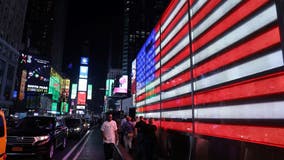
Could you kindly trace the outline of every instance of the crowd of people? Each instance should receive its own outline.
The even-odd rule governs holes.
[[[116,144],[121,143],[125,148],[135,159],[139,160],[150,160],[155,159],[154,155],[156,147],[156,133],[157,127],[153,123],[153,119],[146,120],[143,116],[133,118],[129,116],[125,116],[120,122],[112,120],[112,116],[113,115],[109,114],[106,121],[102,124],[101,129],[103,137],[104,144],[105,158],[108,159],[112,159],[113,148],[112,145]]]

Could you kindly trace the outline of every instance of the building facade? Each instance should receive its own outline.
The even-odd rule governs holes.
[[[124,8],[123,33],[122,64],[122,75],[130,75],[131,71],[131,63],[134,58],[149,35],[152,29],[159,19],[161,14],[169,3],[169,0],[124,0]]]
[[[66,7],[67,1],[65,0],[55,1],[57,0],[29,0],[27,10],[25,22],[24,32],[24,36],[23,40],[25,44],[24,52],[32,54],[35,54],[50,58],[52,63],[56,70],[61,71],[63,55],[64,41],[65,33],[66,17],[66,13],[67,9]]]
[[[28,0],[20,0],[22,1],[14,0],[0,0],[0,37],[8,43],[9,45],[18,50],[21,49],[22,45],[22,39],[24,24],[25,16],[27,5]]]
[[[15,0],[0,0],[0,108],[3,110],[8,112],[10,106],[14,105],[13,101],[17,93],[14,90],[16,78],[16,74],[19,55],[18,50],[22,49],[23,45],[22,44],[22,39],[24,24],[25,15],[27,6],[28,0],[23,0],[19,1]]]

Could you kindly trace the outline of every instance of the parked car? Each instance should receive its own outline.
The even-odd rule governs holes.
[[[6,158],[6,149],[7,133],[6,129],[7,130],[5,118],[4,112],[0,110],[0,160],[5,160]]]
[[[83,135],[85,131],[83,123],[81,119],[77,118],[65,118],[64,121],[65,119],[65,123],[68,129],[68,136],[71,137],[77,137],[77,138],[82,136]]]
[[[67,128],[61,120],[58,120],[54,117],[48,117],[38,116],[40,117],[34,116],[36,117],[26,117],[21,120],[16,127],[8,130],[7,143],[7,148],[6,146],[8,156],[19,155],[19,156],[24,155],[42,155],[44,159],[50,159],[53,157],[55,149],[59,148],[63,150],[66,146],[67,142]]]

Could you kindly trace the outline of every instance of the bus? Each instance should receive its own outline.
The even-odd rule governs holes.
[[[284,1],[280,0],[172,0],[164,12],[135,58],[135,85],[134,95],[136,111],[136,115],[155,119],[155,124],[158,128],[157,136],[160,155],[166,159],[191,160],[268,160],[284,159],[284,60],[283,53],[284,45],[283,41],[284,35]]]

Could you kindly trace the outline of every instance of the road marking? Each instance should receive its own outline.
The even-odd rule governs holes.
[[[77,160],[79,156],[85,147],[86,143],[87,143],[90,136],[88,136],[81,148],[79,152],[77,152],[77,153],[73,159],[73,160]],[[91,130],[91,132],[92,132],[92,131]]]
[[[87,132],[79,142],[65,155],[62,160],[67,160],[69,157],[75,150],[82,142],[86,137],[88,134],[89,136],[90,130],[87,131]]]

